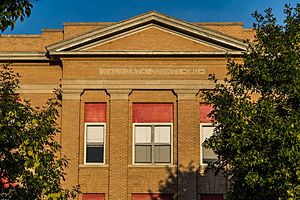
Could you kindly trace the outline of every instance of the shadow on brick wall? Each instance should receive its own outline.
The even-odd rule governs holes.
[[[182,200],[186,199],[191,200],[196,200],[200,199],[200,194],[226,194],[228,190],[228,182],[224,174],[221,172],[216,173],[216,171],[210,168],[206,170],[201,172],[200,168],[192,163],[185,167],[181,165],[175,170],[169,167],[165,167],[168,174],[167,178],[163,181],[159,181],[159,194],[155,194],[150,190],[147,191],[151,194],[151,200]]]

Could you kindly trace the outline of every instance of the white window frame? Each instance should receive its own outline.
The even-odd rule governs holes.
[[[215,127],[216,129],[217,125],[218,124],[208,123],[200,123],[200,128],[199,132],[200,136],[200,165],[205,166],[209,165],[208,164],[203,162],[203,155],[202,157],[203,153],[203,149],[202,144],[204,141],[202,141],[202,131],[203,127],[208,127],[206,126]]]
[[[132,132],[132,165],[136,165],[159,166],[159,165],[161,166],[172,165],[173,163],[173,123],[133,123]],[[171,148],[170,157],[171,155],[170,163],[157,163],[153,162],[153,158],[152,157],[151,163],[135,163],[135,126],[144,126],[142,125],[147,126],[170,126],[171,131],[170,136]],[[152,150],[153,152],[153,149]]]
[[[84,125],[84,165],[105,165],[105,161],[106,147],[106,123],[98,123],[90,122],[86,122]],[[90,125],[96,125],[103,126],[103,133],[104,131],[103,136],[103,162],[95,163],[97,162],[93,163],[86,162],[87,146],[87,126]]]

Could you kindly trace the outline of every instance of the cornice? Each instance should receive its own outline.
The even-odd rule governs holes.
[[[42,52],[0,52],[0,61],[35,61],[50,61],[50,60],[46,55],[46,53]]]
[[[217,51],[218,52],[210,51],[86,51],[82,52],[70,51],[65,51],[67,52],[61,51],[63,52],[53,52],[52,51],[51,56],[65,57],[63,56],[70,57],[80,57],[91,56],[89,57],[98,56],[103,57],[105,56],[110,57],[108,56],[125,57],[177,57],[214,57],[219,56],[223,57],[228,55],[233,56],[242,56],[244,52],[240,51],[231,51],[227,52]]]

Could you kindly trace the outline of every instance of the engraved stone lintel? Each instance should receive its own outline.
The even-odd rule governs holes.
[[[178,100],[195,100],[196,98],[196,96],[199,92],[199,90],[175,90],[176,95],[177,93]]]
[[[80,95],[81,97],[82,90],[63,90],[62,94],[63,100],[80,100]]]
[[[100,67],[99,70],[100,75],[149,75],[158,74],[179,75],[205,75],[207,72],[206,68],[186,67],[164,67],[160,68],[146,67],[137,67],[133,68],[119,67],[112,67],[114,68],[108,67]]]
[[[128,100],[128,97],[131,91],[132,90],[127,89],[121,90],[115,90],[111,89],[106,91],[110,94],[111,100]]]

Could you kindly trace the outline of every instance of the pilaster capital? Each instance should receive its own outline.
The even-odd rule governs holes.
[[[132,90],[130,89],[110,89],[106,91],[110,94],[110,99],[113,100],[128,100],[129,94],[130,94]]]
[[[63,90],[62,95],[63,100],[80,100],[80,97],[83,91],[84,90],[80,90],[80,89],[78,90]]]
[[[196,98],[196,96],[199,92],[199,90],[192,90],[186,89],[188,90],[175,90],[175,92],[177,95],[177,99],[180,100],[195,100]]]

